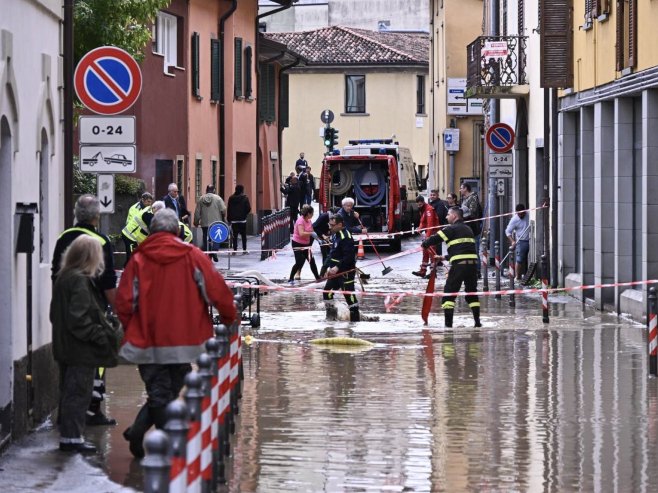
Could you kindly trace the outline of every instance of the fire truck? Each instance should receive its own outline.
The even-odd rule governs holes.
[[[419,214],[415,200],[418,193],[418,181],[413,161],[408,149],[401,147],[390,139],[371,139],[367,140],[350,140],[342,154],[326,156],[323,162],[320,178],[320,191],[319,204],[322,212],[334,206],[340,207],[343,198],[350,197],[355,200],[354,210],[359,213],[361,221],[368,231],[368,239],[376,244],[388,245],[392,251],[399,251],[401,247],[401,235],[410,233],[413,225],[419,224]],[[355,235],[355,240],[362,239],[366,242],[366,235]]]

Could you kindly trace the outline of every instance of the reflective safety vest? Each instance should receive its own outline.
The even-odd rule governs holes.
[[[147,238],[149,234],[149,229],[144,220],[143,216],[147,213],[152,213],[152,207],[146,207],[132,216],[129,214],[126,225],[122,230],[122,234],[130,240],[139,244]]]
[[[192,243],[193,239],[193,236],[191,231],[188,226],[184,223],[180,221],[179,220],[179,225],[180,229],[179,234],[179,238],[188,243]]]
[[[105,246],[107,242],[103,237],[95,232],[85,228],[76,227],[72,227],[62,232],[59,238],[70,232],[77,231],[81,232],[97,239],[101,244],[101,246]]]

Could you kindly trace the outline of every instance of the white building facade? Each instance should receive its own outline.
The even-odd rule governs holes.
[[[51,295],[50,260],[56,239],[63,226],[63,95],[61,90],[63,75],[60,51],[62,44],[62,0],[0,0],[0,129],[0,274],[0,448],[26,431],[32,423],[41,421],[55,405],[57,374],[51,351],[51,326],[49,320],[49,304]]]

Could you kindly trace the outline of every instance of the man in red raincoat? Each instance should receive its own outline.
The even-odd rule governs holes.
[[[420,215],[420,220],[419,229],[424,238],[428,238],[438,230],[439,223],[439,219],[433,207],[426,203],[424,197],[419,194],[416,199]],[[422,261],[418,271],[413,271],[412,274],[421,277],[426,277],[432,254],[429,248],[424,248],[423,251]]]

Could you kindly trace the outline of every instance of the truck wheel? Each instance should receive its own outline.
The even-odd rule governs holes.
[[[260,327],[260,317],[258,313],[255,313],[251,315],[250,319],[250,323],[251,327],[256,328]]]

